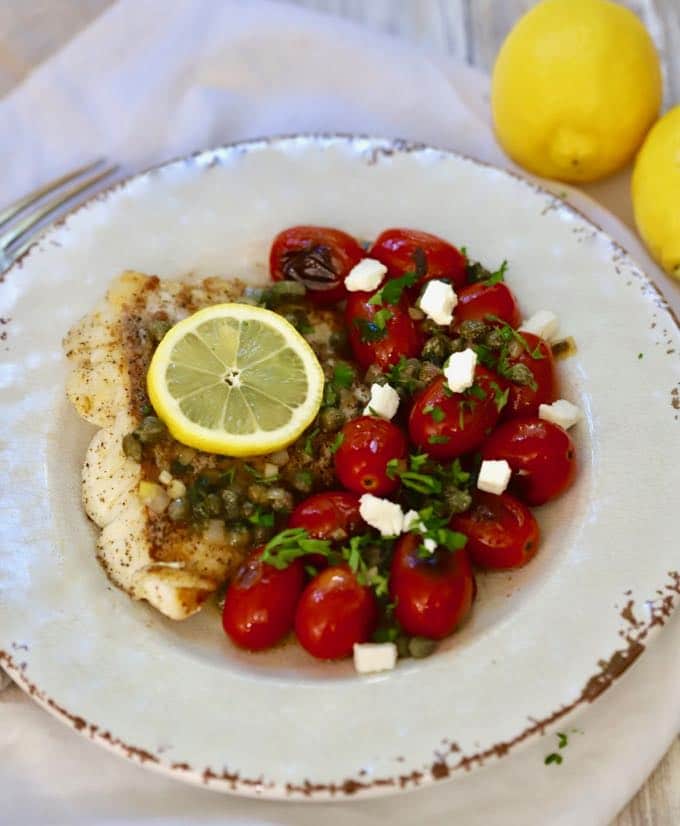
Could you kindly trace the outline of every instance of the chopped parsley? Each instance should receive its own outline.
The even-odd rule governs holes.
[[[443,421],[445,417],[444,411],[439,406],[435,405],[428,405],[422,409],[424,414],[429,414],[435,423],[439,423]]]
[[[386,324],[393,316],[392,312],[386,308],[382,308],[376,312],[372,319],[355,318],[353,323],[357,326],[362,341],[365,343],[375,342],[383,339],[387,333]]]
[[[494,401],[498,412],[500,413],[507,404],[509,397],[509,388],[502,390],[496,381],[492,381],[490,386],[494,392]]]
[[[445,444],[449,442],[450,438],[449,436],[432,434],[428,438],[428,444]]]
[[[319,428],[316,428],[309,433],[308,433],[305,439],[303,450],[307,456],[314,457],[314,450],[313,441],[320,431],[319,432]]]
[[[335,454],[344,441],[344,435],[340,430],[336,435],[332,444],[330,448],[332,454]]]
[[[641,352],[639,352],[637,357],[638,359],[642,359],[644,354]]]
[[[498,270],[490,274],[487,278],[483,279],[481,283],[487,286],[491,286],[505,281],[504,277],[508,267],[508,262],[504,259]]]
[[[334,367],[333,380],[333,385],[337,388],[350,388],[355,379],[355,370],[351,365],[343,361],[337,361]]]
[[[413,286],[419,278],[415,272],[406,272],[403,276],[390,279],[371,298],[368,303],[374,305],[379,304],[396,305],[400,300],[404,290]]]
[[[563,757],[559,753],[553,752],[545,757],[544,761],[545,765],[555,764],[560,765],[563,761]]]
[[[257,526],[268,527],[274,527],[274,514],[271,512],[264,511],[259,508],[257,508],[255,512],[248,517],[248,521]]]

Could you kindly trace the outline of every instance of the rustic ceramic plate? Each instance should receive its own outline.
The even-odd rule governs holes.
[[[82,207],[44,237],[0,284],[2,316],[10,318],[0,366],[3,413],[3,495],[0,530],[0,661],[34,698],[90,739],[147,766],[224,791],[281,798],[390,793],[450,777],[503,755],[603,694],[643,650],[645,641],[670,613],[680,590],[676,513],[667,505],[679,487],[680,334],[664,300],[621,248],[570,207],[526,181],[450,153],[371,139],[297,137],[242,144],[205,152],[138,176]],[[417,226],[466,245],[471,256],[493,266],[509,259],[509,284],[515,287],[526,315],[543,307],[558,311],[564,333],[575,337],[579,353],[560,365],[565,396],[580,404],[587,416],[575,431],[580,467],[578,481],[564,498],[538,511],[544,538],[540,555],[525,570],[480,577],[479,597],[470,621],[429,660],[405,662],[394,673],[358,678],[348,663],[315,663],[295,646],[257,656],[235,652],[223,635],[214,608],[177,625],[112,588],[93,557],[95,533],[82,512],[79,491],[80,466],[91,431],[65,402],[61,335],[103,295],[109,281],[126,267],[173,278],[222,274],[264,281],[269,240],[281,227],[300,222],[335,225],[368,239],[389,225]]]

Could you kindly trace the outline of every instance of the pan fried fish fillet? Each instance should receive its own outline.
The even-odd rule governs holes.
[[[104,301],[70,330],[62,343],[72,369],[67,382],[67,395],[79,414],[87,421],[99,427],[88,448],[82,471],[82,498],[87,515],[102,529],[97,545],[97,556],[111,580],[135,599],[145,599],[166,616],[179,620],[194,614],[240,561],[241,554],[186,530],[157,546],[154,542],[154,515],[142,502],[138,494],[142,466],[123,454],[122,439],[140,423],[139,400],[144,397],[144,377],[153,346],[146,334],[149,322],[162,315],[172,324],[201,307],[239,298],[244,288],[240,282],[209,278],[199,283],[164,281],[135,272],[125,272],[113,283]]]

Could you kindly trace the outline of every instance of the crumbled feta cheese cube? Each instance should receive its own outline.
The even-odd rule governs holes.
[[[468,348],[461,352],[452,354],[444,368],[444,374],[447,380],[448,386],[452,392],[462,392],[472,386],[474,382],[474,375],[477,362],[477,355],[474,350]]]
[[[582,418],[582,413],[579,407],[564,399],[560,399],[550,404],[539,404],[539,418],[540,418],[558,425],[566,430],[576,424]]]
[[[557,316],[552,312],[547,310],[540,310],[533,315],[527,320],[523,321],[519,329],[522,332],[528,332],[538,336],[548,341],[552,341],[555,337],[558,331],[559,323]]]
[[[371,291],[377,289],[380,285],[387,271],[387,267],[378,260],[370,258],[364,258],[354,266],[345,279],[345,287],[349,292],[360,291]]]
[[[160,483],[166,486],[172,483],[173,477],[166,469],[160,472],[158,479]]]
[[[355,670],[359,673],[370,673],[395,669],[397,657],[397,649],[395,644],[391,642],[384,643],[355,643],[353,647],[353,654]]]
[[[449,325],[453,318],[452,312],[458,301],[457,295],[450,284],[446,282],[437,280],[431,280],[427,284],[419,303],[420,308],[426,315],[430,319],[441,325]]]
[[[437,546],[436,542],[433,538],[426,537],[423,542],[425,548],[431,555],[436,550]]]
[[[511,477],[511,470],[510,466],[506,460],[484,460],[481,465],[477,483],[477,487],[483,491],[498,495],[502,494],[506,489]]]
[[[360,499],[360,515],[370,526],[378,529],[383,537],[390,537],[397,536],[402,532],[404,515],[402,509],[399,504],[390,501],[370,494],[363,494]]]
[[[420,521],[419,513],[415,510],[410,510],[403,516],[403,522],[402,531],[405,533],[409,532],[418,528]]]
[[[364,410],[364,415],[373,415],[381,417],[390,421],[396,413],[399,406],[400,398],[396,390],[388,384],[382,385],[375,383],[370,388],[371,397],[367,405]]]

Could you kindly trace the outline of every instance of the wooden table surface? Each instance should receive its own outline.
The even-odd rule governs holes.
[[[334,13],[380,31],[397,35],[422,47],[451,55],[487,70],[491,69],[497,50],[514,21],[526,10],[535,4],[536,0],[280,0],[320,11]],[[0,0],[0,97],[14,87],[35,66],[47,58],[108,7],[115,0]],[[611,826],[680,826],[680,736],[643,787],[616,819]],[[640,15],[656,42],[663,59],[666,85],[665,106],[680,103],[680,0],[625,0],[624,4]]]

